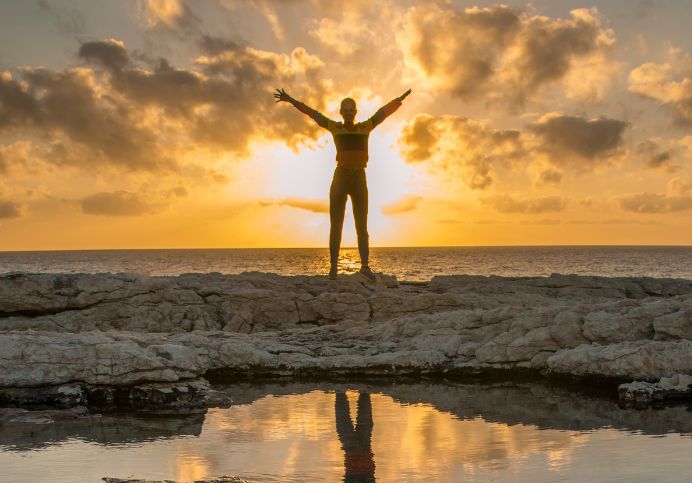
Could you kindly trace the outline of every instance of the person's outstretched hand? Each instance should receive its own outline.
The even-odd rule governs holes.
[[[276,101],[277,103],[282,101],[289,102],[293,99],[292,98],[288,93],[286,93],[284,89],[278,89],[277,87],[275,94],[274,92],[274,96],[277,100]]]
[[[398,97],[397,100],[401,102],[402,101],[411,93],[411,89],[408,89],[405,93]]]

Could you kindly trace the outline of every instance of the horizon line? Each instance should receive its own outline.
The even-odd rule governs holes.
[[[309,250],[320,249],[328,251],[328,247],[324,246],[288,247],[284,246],[270,247],[253,247],[170,247],[154,248],[150,247],[144,248],[72,248],[11,250],[0,249],[0,253],[26,253],[49,252],[100,251],[155,251],[204,250]],[[400,249],[405,248],[409,249],[424,248],[523,248],[582,247],[629,247],[652,248],[662,247],[673,248],[692,248],[692,244],[574,244],[519,244],[498,244],[496,245],[421,245],[399,246],[371,246],[370,249]],[[348,249],[357,250],[357,246],[344,246],[341,250]]]

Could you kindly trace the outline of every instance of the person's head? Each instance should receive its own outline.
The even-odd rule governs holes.
[[[352,98],[344,98],[341,102],[340,112],[345,122],[353,122],[355,118],[357,112],[356,103]]]

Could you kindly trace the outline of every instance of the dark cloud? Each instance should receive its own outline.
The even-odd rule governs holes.
[[[381,208],[381,212],[385,215],[391,215],[414,211],[417,207],[419,203],[423,198],[421,196],[413,195],[406,195],[392,202],[385,205]]]
[[[453,179],[459,178],[471,189],[485,189],[491,186],[494,181],[493,172],[500,167],[508,165],[516,161],[526,154],[518,131],[510,130],[496,130],[479,121],[455,116],[436,117],[426,114],[418,114],[404,126],[399,142],[404,160],[410,163],[425,162],[431,169]]]
[[[572,19],[550,19],[546,17],[536,16],[527,18],[515,41],[519,49],[516,65],[524,92],[534,89],[545,83],[561,79],[569,70],[573,59],[591,54],[604,46],[601,44],[604,30],[594,11],[578,10],[571,13]]]
[[[453,7],[427,3],[412,7],[407,14],[407,50],[406,55],[418,64],[426,75],[438,81],[443,88],[461,97],[469,97],[488,87],[488,81],[498,68],[499,56],[508,46],[520,28],[520,11],[506,6],[459,10]]]
[[[214,56],[230,51],[237,51],[242,49],[245,47],[239,42],[234,40],[212,36],[204,33],[199,39],[198,43],[203,52],[207,55]]]
[[[73,142],[89,148],[95,158],[91,160],[81,160],[85,164],[103,159],[110,164],[134,170],[156,170],[169,167],[170,162],[161,153],[156,141],[156,134],[153,128],[139,124],[137,108],[125,102],[119,102],[111,97],[103,97],[100,93],[95,79],[90,72],[82,69],[71,69],[61,72],[56,72],[45,69],[23,69],[23,77],[34,89],[40,110],[35,127],[64,134]]]
[[[207,54],[196,59],[197,69],[178,69],[164,59],[159,59],[153,67],[142,66],[137,57],[130,56],[123,42],[113,39],[85,42],[79,47],[78,56],[89,65],[57,71],[41,68],[21,68],[18,80],[7,72],[0,72],[0,131],[25,129],[38,139],[49,139],[55,156],[47,160],[57,164],[73,164],[94,168],[103,164],[126,169],[156,172],[177,170],[178,149],[226,151],[241,156],[248,155],[252,141],[281,139],[294,149],[304,143],[317,138],[319,127],[287,105],[276,105],[270,93],[278,86],[289,86],[307,79],[305,92],[296,95],[317,108],[322,107],[328,81],[321,76],[322,62],[301,48],[294,49],[289,55],[261,51],[229,41],[207,37],[203,41]]]
[[[474,7],[462,9],[438,3],[424,3],[413,7],[408,11],[403,38],[408,59],[419,67],[428,78],[443,89],[463,98],[472,99],[480,93],[490,93],[493,97],[508,98],[520,105],[542,86],[564,79],[577,61],[598,58],[599,62],[593,62],[589,70],[595,71],[611,53],[614,40],[612,31],[603,26],[596,10],[574,9],[568,19],[551,19],[543,16],[531,15],[518,9],[501,5],[485,8]]]
[[[624,144],[623,134],[629,123],[617,119],[601,118],[588,120],[581,117],[557,114],[549,114],[528,128],[541,140],[538,150],[547,154],[551,162],[557,165],[563,165],[576,160],[575,167],[579,167],[579,163],[586,162],[585,168],[589,168],[612,155]]]
[[[656,169],[662,168],[668,171],[674,171],[680,168],[674,164],[670,151],[659,153],[649,158],[645,166]]]
[[[321,74],[322,62],[301,48],[294,49],[289,56],[260,51],[231,40],[205,36],[199,42],[206,55],[199,56],[195,61],[200,70],[175,68],[166,59],[160,59],[152,69],[144,69],[135,65],[122,44],[111,39],[83,44],[79,54],[83,59],[108,70],[112,87],[117,93],[138,106],[155,106],[176,117],[185,127],[185,133],[196,142],[246,155],[251,139],[258,137],[284,140],[292,147],[317,136],[318,128],[306,118],[283,105],[277,106],[270,94],[278,86],[290,86],[301,78],[310,80],[306,84],[307,98],[302,98],[317,108],[322,107],[326,81]]]
[[[0,200],[0,219],[7,219],[16,218],[21,216],[21,208],[19,204],[13,201],[7,200]]]
[[[549,164],[558,168],[546,167],[543,162],[538,163],[540,171],[535,182],[537,186],[561,183],[563,174],[562,170],[569,167],[578,171],[589,171],[602,164],[610,162],[614,156],[620,153],[624,143],[623,134],[629,123],[615,119],[601,118],[589,120],[584,118],[553,113],[545,116],[524,131],[512,130],[497,130],[480,121],[456,116],[432,116],[428,114],[418,114],[404,126],[399,141],[402,158],[409,163],[425,163],[431,171],[462,182],[472,189],[485,189],[491,187],[499,169],[526,169],[527,165],[537,159],[547,159]]]
[[[287,198],[265,201],[260,202],[260,205],[265,207],[270,206],[285,206],[304,210],[316,213],[329,213],[329,205],[326,200],[314,199],[309,199],[293,197],[285,197]]]
[[[91,195],[80,200],[81,211],[86,214],[110,216],[136,216],[145,214],[158,212],[162,207],[158,204],[153,204],[137,193],[133,193],[121,190],[113,192],[102,192]]]
[[[530,213],[535,214],[549,212],[559,212],[564,210],[567,205],[567,201],[563,198],[556,196],[552,196],[529,199],[518,199],[510,195],[497,195],[481,199],[484,204],[491,206],[501,213]]]
[[[558,171],[551,169],[547,169],[540,172],[537,179],[536,184],[539,186],[544,186],[550,184],[557,184],[561,183],[562,179],[562,173]]]
[[[676,162],[676,158],[678,154],[679,146],[674,142],[663,142],[659,140],[646,140],[637,146],[636,151],[644,161],[644,165],[648,168],[672,172],[678,171],[680,167]]]
[[[638,213],[649,214],[678,212],[687,210],[692,208],[692,196],[688,195],[658,194],[659,193],[642,193],[638,194],[634,194],[622,197],[619,201],[622,209]]]
[[[32,92],[26,87],[17,82],[10,73],[5,71],[0,73],[0,131],[4,128],[22,126],[36,122],[39,118],[39,105]]]
[[[113,39],[107,39],[102,41],[91,41],[83,43],[79,48],[78,55],[82,58],[90,62],[96,63],[114,71],[118,71],[126,67],[130,62],[127,50],[123,42]]]

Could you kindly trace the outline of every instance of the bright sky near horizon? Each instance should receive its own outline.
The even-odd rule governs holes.
[[[333,0],[40,0],[23,2],[0,0],[0,250],[127,248],[260,247],[327,246],[329,223],[328,192],[336,154],[331,135],[287,103],[275,104],[272,92],[279,87],[337,121],[339,101],[348,95],[358,102],[357,120],[367,119],[384,103],[412,88],[403,106],[370,134],[370,159],[367,170],[370,195],[369,233],[374,246],[614,244],[692,244],[692,11],[688,2],[643,0],[495,2],[456,0],[407,1]],[[356,244],[350,208],[344,226],[344,247]]]

